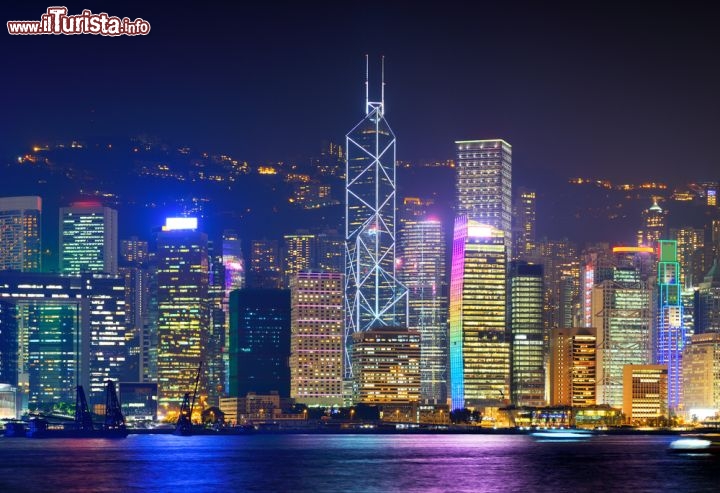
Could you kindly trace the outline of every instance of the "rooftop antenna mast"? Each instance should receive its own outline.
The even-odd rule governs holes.
[[[369,99],[369,56],[370,55],[366,54],[366,71],[365,90],[366,112],[366,114],[369,114],[370,110]]]
[[[381,106],[383,113],[384,111],[384,91],[385,87],[384,74],[384,61],[385,59],[384,54],[381,59]]]

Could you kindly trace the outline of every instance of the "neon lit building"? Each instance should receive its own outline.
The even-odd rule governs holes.
[[[197,219],[193,221],[168,221],[157,237],[157,302],[158,320],[157,325],[158,341],[157,367],[159,391],[159,405],[165,411],[179,409],[185,392],[191,392],[194,387],[199,363],[204,359],[210,323],[210,308],[208,298],[209,267],[207,234],[197,231]],[[201,378],[198,394],[207,395],[205,383]],[[195,218],[179,218],[186,220]]]
[[[75,202],[71,206],[60,208],[60,223],[59,232],[60,254],[60,271],[65,274],[79,274],[83,272],[101,272],[116,275],[118,267],[118,235],[117,210],[102,206],[99,202],[87,202]]]
[[[42,202],[40,197],[34,196],[14,197],[0,198],[0,230],[2,234],[0,238],[0,271],[9,270],[14,270],[26,272],[39,272],[41,268],[41,221]]]
[[[456,181],[458,206],[457,215],[467,215],[468,219],[492,226],[504,232],[509,249],[511,247],[512,207],[511,182],[512,174],[512,145],[501,139],[456,141],[457,151],[456,167],[457,171]]]
[[[384,90],[384,79],[383,75],[381,102],[371,102],[368,97],[368,81],[366,76],[365,88],[366,92],[365,104],[366,116],[346,135],[346,144],[345,257],[346,261],[345,284],[345,312],[346,316],[345,337],[346,350],[345,361],[346,378],[351,379],[353,370],[350,359],[353,334],[382,326],[407,326],[407,292],[397,279],[395,258],[396,248],[396,139],[385,117]]]
[[[606,404],[620,409],[623,405],[623,369],[625,365],[647,365],[651,360],[651,335],[652,321],[651,290],[635,268],[628,267],[615,267],[612,272],[612,278],[603,281],[592,288],[592,326],[597,329],[597,404]]]
[[[408,218],[404,221],[399,233],[399,279],[408,290],[409,324],[410,329],[419,331],[421,338],[421,358],[420,363],[422,400],[445,404],[447,397],[447,300],[445,280],[446,262],[446,250],[442,224],[439,220],[431,218],[423,219]]]
[[[545,380],[543,318],[544,299],[543,280],[543,266],[538,264],[529,264],[523,261],[513,261],[510,265],[510,306],[511,358],[511,387],[512,403],[517,406],[532,406],[539,407],[545,405]]]
[[[655,340],[655,361],[667,368],[667,379],[668,385],[667,396],[669,409],[676,410],[682,401],[682,352],[687,341],[687,336],[683,322],[683,307],[681,295],[680,265],[677,261],[677,242],[673,240],[659,240],[659,255],[657,282],[658,286],[658,313]]]
[[[450,381],[452,409],[468,407],[497,406],[504,405],[510,399],[510,346],[506,339],[506,287],[507,275],[505,235],[499,229],[470,220],[465,215],[455,219],[450,290]]]
[[[298,402],[311,406],[341,406],[343,402],[343,362],[344,352],[343,273],[299,272],[291,278],[291,323],[290,368],[291,375],[290,396]]]

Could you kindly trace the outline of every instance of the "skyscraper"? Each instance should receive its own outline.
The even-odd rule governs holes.
[[[619,408],[623,406],[623,366],[628,365],[647,365],[651,359],[651,329],[652,325],[651,292],[646,281],[642,280],[638,271],[630,267],[621,268],[615,267],[612,272],[612,278],[603,281],[592,288],[592,326],[596,328],[598,345],[597,356],[597,394],[598,404],[606,404]]]
[[[510,346],[506,339],[506,289],[507,273],[505,236],[501,230],[469,220],[466,215],[455,219],[450,291],[450,377],[452,408],[491,406],[503,405],[509,400],[510,360]]]
[[[689,344],[685,347],[682,360],[683,386],[683,406],[687,416],[691,419],[694,415],[701,419],[697,414],[703,412],[713,415],[715,410],[720,409],[720,333],[694,334]]]
[[[301,230],[289,235],[284,235],[284,247],[283,278],[285,287],[289,286],[290,279],[295,274],[304,270],[310,269],[315,263],[316,251],[316,236],[310,233],[306,230]]]
[[[684,325],[683,308],[681,296],[680,265],[677,261],[677,242],[673,240],[659,240],[659,256],[657,280],[658,286],[658,313],[655,339],[655,362],[667,367],[667,405],[672,410],[678,409],[682,399],[682,352],[687,341],[687,335]]]
[[[67,274],[78,274],[82,272],[102,272],[116,275],[118,266],[118,254],[117,211],[108,207],[104,207],[99,202],[87,201],[85,202],[75,202],[71,206],[60,208],[60,226],[59,230],[60,252],[60,272]]]
[[[468,219],[497,228],[505,233],[506,243],[510,249],[512,242],[511,226],[512,208],[511,180],[512,176],[512,145],[501,139],[456,141],[457,151],[456,165],[457,169],[457,177],[456,181],[458,205],[457,215],[467,215]]]
[[[242,289],[231,292],[230,299],[229,367],[229,397],[245,397],[249,391],[259,394],[268,394],[273,391],[278,391],[281,397],[288,397],[290,392],[290,375],[288,362],[290,355],[291,313],[290,294],[289,290],[267,289]]]
[[[637,244],[641,247],[654,247],[659,239],[666,237],[666,222],[667,210],[663,210],[658,203],[659,197],[653,197],[653,204],[642,212],[642,225],[637,234]]]
[[[247,281],[247,286],[252,288],[265,289],[279,289],[282,285],[279,246],[277,240],[271,240],[264,239],[260,240],[253,240],[251,244],[251,256],[250,269]]]
[[[677,259],[680,264],[680,283],[682,289],[693,287],[698,285],[702,281],[706,271],[705,264],[705,231],[701,228],[684,227],[670,229],[670,239],[677,241]]]
[[[352,354],[353,373],[357,380],[354,402],[370,404],[383,404],[386,412],[389,406],[408,406],[419,401],[420,395],[420,335],[417,331],[394,327],[379,327],[366,331],[355,333]]]
[[[290,396],[300,403],[308,405],[331,406],[341,406],[343,402],[343,362],[344,352],[343,273],[301,272],[291,277],[291,336],[290,359],[291,385]]]
[[[36,196],[13,197],[0,198],[0,230],[3,234],[0,238],[0,271],[7,270],[15,270],[27,272],[37,272],[41,270],[41,220],[42,203],[41,198]]]
[[[526,259],[534,252],[536,241],[536,191],[523,187],[518,188],[513,209],[513,259]]]
[[[385,117],[384,92],[384,81],[383,77],[381,102],[370,102],[368,82],[366,77],[366,116],[346,135],[346,154],[345,246],[346,270],[345,281],[346,345],[345,368],[347,378],[352,377],[352,367],[350,357],[354,333],[362,332],[375,327],[407,324],[407,294],[405,288],[397,281],[395,259],[396,239],[395,235],[396,213],[396,139]]]
[[[532,264],[522,261],[513,261],[510,265],[510,302],[509,306],[511,339],[511,391],[513,404],[519,406],[545,406],[545,382],[543,314],[544,298],[542,265]]]
[[[698,292],[696,311],[695,330],[696,333],[720,333],[720,265],[716,259],[699,287]]]
[[[167,218],[165,228],[157,235],[157,277],[158,345],[157,366],[159,390],[159,405],[166,411],[179,409],[185,393],[193,391],[199,364],[204,360],[210,321],[210,311],[208,299],[209,267],[207,234],[197,231],[197,218]],[[205,382],[201,379],[200,394],[206,394]]]
[[[596,329],[588,327],[580,328],[553,328],[550,335],[549,382],[549,402],[551,406],[570,406],[577,407],[596,405],[597,363],[596,357],[597,347]]]
[[[410,218],[405,220],[398,234],[399,240],[399,280],[408,288],[408,328],[419,331],[421,338],[421,352],[420,367],[421,395],[423,400],[444,403],[447,397],[447,353],[448,349],[447,328],[447,299],[445,279],[446,271],[446,253],[442,223],[437,218]]]

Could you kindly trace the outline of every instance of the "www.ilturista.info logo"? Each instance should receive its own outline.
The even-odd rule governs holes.
[[[106,13],[94,14],[89,10],[84,10],[78,15],[67,15],[67,7],[49,7],[41,17],[41,21],[7,21],[9,35],[18,35],[63,34],[67,35],[82,34],[90,34],[107,36],[136,35],[147,35],[150,31],[150,23],[140,18],[133,20],[111,16]]]

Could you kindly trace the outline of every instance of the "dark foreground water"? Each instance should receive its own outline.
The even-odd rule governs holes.
[[[130,492],[134,491],[192,493],[207,491],[322,492],[341,491],[536,492],[627,491],[720,492],[720,458],[703,456],[680,456],[667,454],[666,447],[674,437],[600,436],[583,443],[557,443],[537,442],[527,436],[469,435],[283,435],[175,437],[171,435],[135,435],[123,440],[41,440],[0,438],[0,492]]]

